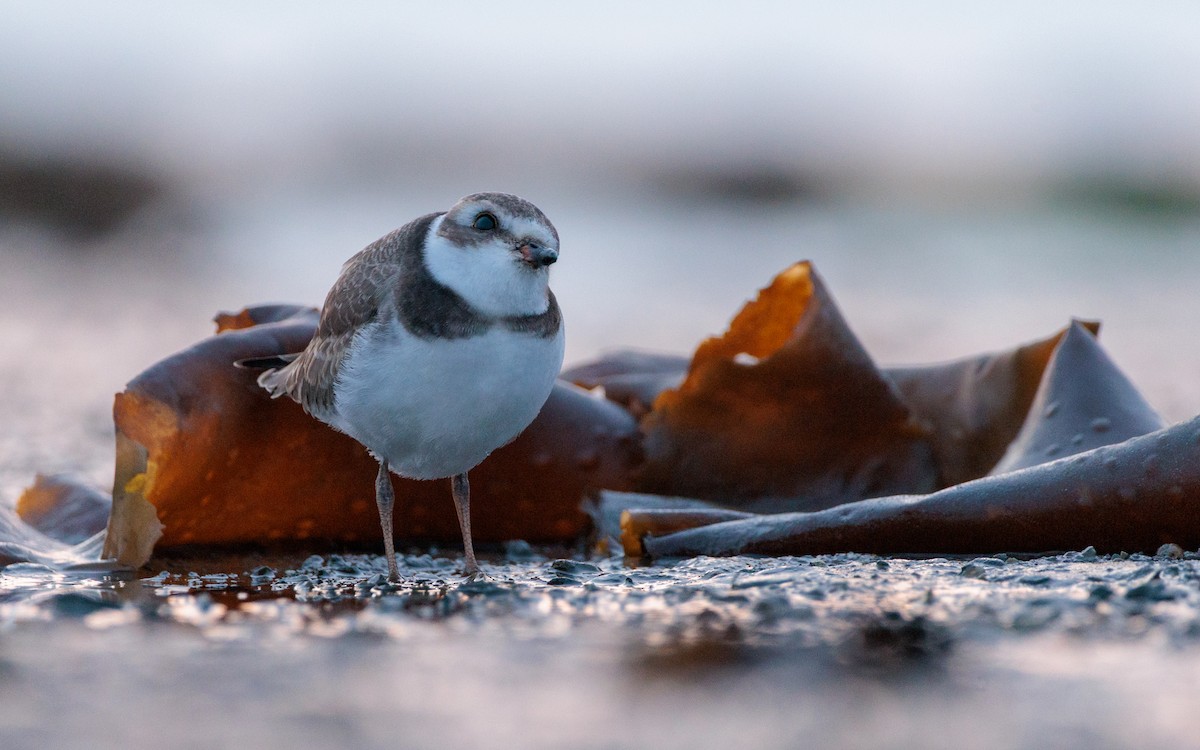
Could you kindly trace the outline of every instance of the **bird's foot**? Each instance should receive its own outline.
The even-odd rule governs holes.
[[[389,556],[387,560],[388,565],[387,582],[393,584],[402,583],[397,564],[393,556]]]
[[[477,566],[473,568],[469,567],[465,569],[464,573],[465,577],[464,582],[467,583],[487,582],[492,579]]]

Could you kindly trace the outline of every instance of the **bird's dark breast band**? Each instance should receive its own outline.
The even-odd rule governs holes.
[[[438,215],[419,218],[420,224],[408,233],[393,235],[393,241],[400,241],[402,246],[398,248],[402,270],[395,292],[395,301],[399,318],[405,329],[415,336],[426,339],[459,339],[482,335],[496,326],[502,326],[512,331],[547,338],[554,336],[561,327],[561,313],[553,293],[548,291],[548,306],[545,312],[534,315],[495,318],[481,314],[473,308],[458,294],[435,279],[427,269],[423,254],[423,241],[428,232],[428,226]]]

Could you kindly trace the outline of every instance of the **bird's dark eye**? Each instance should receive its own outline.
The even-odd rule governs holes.
[[[496,229],[498,225],[496,218],[490,213],[484,212],[475,217],[473,224],[473,228],[483,231],[490,231]]]

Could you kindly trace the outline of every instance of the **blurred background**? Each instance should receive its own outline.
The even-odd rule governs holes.
[[[1182,419],[1200,411],[1200,6],[1193,2],[1007,3],[984,7],[947,1],[895,3],[865,1],[840,3],[355,3],[353,11],[315,3],[0,2],[0,456],[0,492],[28,484],[34,471],[81,470],[103,482],[111,468],[110,396],[143,367],[209,333],[214,312],[272,300],[319,304],[345,258],[404,222],[481,189],[519,193],[541,206],[561,231],[564,251],[552,279],[567,319],[569,364],[618,346],[688,353],[701,338],[721,330],[743,301],[792,261],[811,258],[876,360],[892,364],[952,358],[1040,337],[1076,316],[1102,319],[1106,347],[1167,418]]]

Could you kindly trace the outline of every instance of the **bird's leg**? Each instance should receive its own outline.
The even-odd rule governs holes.
[[[386,460],[381,460],[376,482],[376,497],[383,535],[388,568],[388,581],[393,582],[399,582],[399,576],[394,547],[393,515],[394,501],[394,492]]]
[[[459,521],[463,541],[466,572],[469,579],[473,580],[479,576],[481,572],[473,550],[469,509],[470,491],[468,476],[466,472],[452,476],[451,480],[453,497]]]

